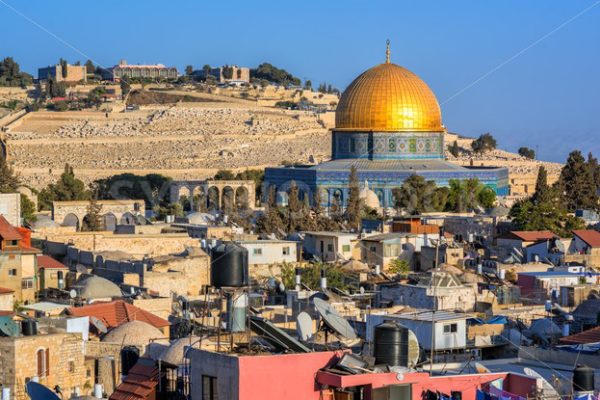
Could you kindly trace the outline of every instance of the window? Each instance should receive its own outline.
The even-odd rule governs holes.
[[[202,400],[218,400],[217,381],[216,377],[207,376],[203,375],[202,378]]]
[[[451,323],[453,324],[448,324],[444,325],[444,333],[453,333],[457,332],[457,323]]]
[[[351,248],[350,245],[347,244],[342,246],[342,251],[345,252],[350,252]]]
[[[69,373],[75,373],[75,362],[73,361],[69,361],[68,364],[68,369]]]
[[[262,255],[262,248],[254,248],[253,251],[253,255]]]
[[[282,254],[285,255],[290,255],[290,247],[288,246],[282,248]]]
[[[33,278],[24,278],[26,279],[22,279],[22,289],[31,289],[34,287],[33,283]]]
[[[333,244],[328,244],[327,247],[327,251],[329,252],[333,252]]]
[[[17,270],[15,269],[9,269],[8,271],[8,275],[11,276],[17,276]]]
[[[39,349],[36,354],[37,356],[37,376],[41,378],[42,377],[49,376],[49,349]]]

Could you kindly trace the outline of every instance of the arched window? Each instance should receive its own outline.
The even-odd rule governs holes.
[[[47,376],[49,376],[49,349],[38,349],[36,353],[37,357],[37,376],[40,378]]]

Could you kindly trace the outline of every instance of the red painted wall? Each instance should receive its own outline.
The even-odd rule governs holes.
[[[316,375],[318,370],[331,364],[343,354],[342,352],[317,352],[305,354],[270,355],[258,355],[239,357],[239,400],[308,400],[312,399],[319,400],[320,396],[319,388],[316,383]]]

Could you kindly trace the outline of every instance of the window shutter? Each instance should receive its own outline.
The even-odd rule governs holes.
[[[45,352],[46,360],[45,366],[46,368],[46,376],[49,376],[49,370],[50,362],[49,349],[46,349],[46,354]]]
[[[44,356],[44,350],[41,350],[41,349],[37,351],[37,376],[41,378],[43,376],[44,370],[43,372]]]

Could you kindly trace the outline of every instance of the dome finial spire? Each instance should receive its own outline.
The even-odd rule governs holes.
[[[390,41],[391,40],[387,39],[386,44],[386,63],[389,64],[390,62]]]

